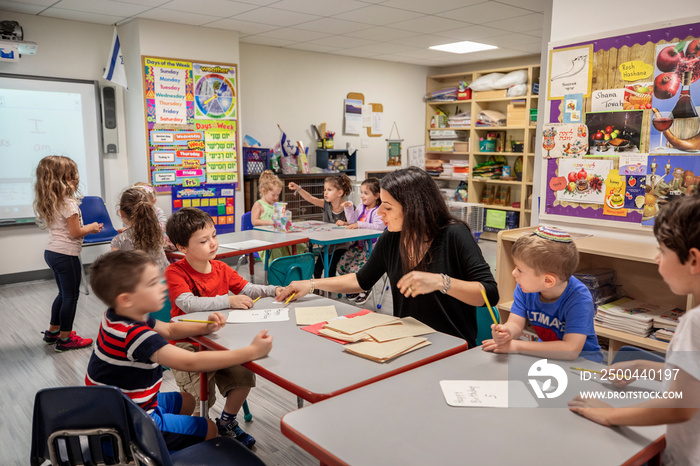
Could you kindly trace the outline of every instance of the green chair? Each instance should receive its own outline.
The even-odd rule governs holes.
[[[307,280],[312,278],[314,272],[315,260],[314,254],[310,253],[306,253],[297,255],[281,257],[274,260],[270,263],[268,270],[268,284],[278,286],[288,286],[292,281],[299,280]]]
[[[491,326],[493,324],[493,320],[489,311],[488,307],[476,307],[477,315],[477,330],[476,345],[480,346],[485,339],[489,339],[492,337]],[[500,316],[496,307],[493,307],[493,311],[497,321],[500,323]]]

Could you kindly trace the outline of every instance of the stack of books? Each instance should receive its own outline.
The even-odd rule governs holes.
[[[680,319],[685,313],[685,311],[677,308],[671,310],[654,317],[653,326],[655,330],[652,334],[652,338],[662,341],[668,342],[672,338],[677,327]]]
[[[653,331],[654,318],[663,314],[671,310],[672,308],[640,301],[629,298],[622,298],[610,303],[598,306],[595,318],[595,323],[603,327],[626,332],[643,337],[648,337]]]

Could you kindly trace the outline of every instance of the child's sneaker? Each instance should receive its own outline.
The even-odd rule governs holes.
[[[346,294],[346,298],[349,300],[353,301],[357,299],[359,295],[359,293],[354,293],[350,294]]]
[[[70,335],[68,339],[64,340],[60,339],[61,338],[57,339],[55,349],[56,352],[63,352],[76,349],[79,349],[91,346],[94,340],[87,338],[83,338],[78,335],[73,331]]]
[[[365,303],[370,297],[372,292],[372,290],[368,290],[370,291],[365,291],[361,292],[355,300],[356,303],[361,305]]]
[[[253,437],[241,429],[237,421],[235,419],[225,426],[221,426],[218,417],[216,421],[219,436],[225,437],[229,437],[233,438],[237,440],[249,449],[252,448],[256,441]]]
[[[47,345],[50,345],[55,344],[58,339],[60,332],[61,331],[52,332],[48,330],[47,330],[42,333],[44,333],[43,340]]]

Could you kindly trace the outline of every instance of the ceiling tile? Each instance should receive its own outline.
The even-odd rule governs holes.
[[[287,40],[291,44],[299,42],[306,42],[330,36],[329,34],[312,31],[306,31],[301,29],[291,28],[281,28],[272,31],[259,34],[258,35],[263,37],[267,37]]]
[[[122,16],[115,16],[103,14],[90,13],[64,9],[53,7],[55,8],[48,8],[39,15],[42,16],[52,17],[100,24],[114,24],[126,18]]]
[[[391,24],[391,27],[406,30],[429,34],[435,33],[441,31],[453,29],[466,26],[465,22],[434,16],[423,16],[418,18]]]
[[[461,8],[438,14],[438,16],[468,22],[474,24],[482,24],[498,20],[502,20],[514,17],[528,15],[531,11],[495,2],[487,2]]]
[[[228,18],[223,19],[204,24],[207,27],[237,31],[243,35],[258,34],[274,30],[278,28],[278,26],[274,26],[257,23],[249,21],[245,21]]]
[[[266,6],[270,5],[279,1],[280,0],[236,0],[241,3],[252,4],[252,5],[261,6]]]
[[[355,32],[350,32],[342,34],[348,36],[368,39],[378,41],[386,41],[399,40],[420,35],[416,32],[407,31],[388,27],[372,27],[374,28],[360,30]]]
[[[343,19],[353,21],[375,25],[385,25],[420,17],[419,13],[410,12],[403,10],[375,5],[348,12],[334,16],[339,19]]]
[[[370,50],[363,50],[352,48],[348,49],[342,49],[332,52],[333,54],[338,55],[351,56],[361,58],[371,58],[380,54]]]
[[[492,37],[505,34],[510,31],[503,30],[494,27],[490,27],[478,25],[472,25],[464,27],[448,30],[433,33],[436,35],[461,41],[469,40],[479,42],[485,38]]]
[[[325,45],[341,48],[350,48],[361,47],[374,44],[374,41],[367,40],[363,39],[344,36],[333,36],[322,39],[308,42]]]
[[[288,41],[282,39],[278,39],[266,37],[255,35],[247,36],[240,39],[241,42],[272,46],[280,47],[288,45]]]
[[[542,13],[551,8],[551,4],[552,0],[499,0],[499,2],[507,4],[521,8],[530,10],[536,12]]]
[[[15,12],[29,14],[37,14],[47,7],[43,5],[22,3],[13,1],[4,0],[0,0],[0,9],[7,13],[8,12]],[[7,17],[3,19],[11,20]]]
[[[289,45],[283,47],[286,48],[315,52],[322,53],[331,53],[339,49],[329,46],[318,44],[306,43],[298,43]]]
[[[214,16],[210,16],[164,9],[160,8],[161,9],[153,9],[137,15],[139,17],[149,19],[183,24],[196,25],[198,26],[209,23],[220,19]]]
[[[346,34],[357,33],[370,27],[369,25],[365,25],[357,22],[343,20],[332,18],[323,18],[315,20],[302,24],[304,29],[325,33],[334,34]]]
[[[447,38],[438,36],[425,34],[403,39],[397,42],[415,47],[425,48],[426,49],[432,46],[438,45],[442,45],[447,43],[454,42],[452,40]]]
[[[428,14],[434,14],[448,11],[469,5],[483,2],[485,0],[432,0],[428,1],[424,0],[389,0],[382,4],[382,6],[392,7],[405,10]]]
[[[356,48],[353,50],[362,50],[373,51],[379,54],[401,54],[415,50],[417,49],[411,46],[388,42],[381,43],[376,43],[372,45],[361,47]]]
[[[291,26],[319,19],[319,16],[282,10],[268,7],[263,7],[235,16],[232,18],[247,21],[252,21],[260,23],[281,26]]]
[[[513,45],[508,48],[515,50],[524,52],[532,54],[540,54],[542,50],[542,43],[533,43],[531,44],[523,44]]]
[[[151,7],[161,6],[169,2],[171,0],[118,0],[119,2],[139,5]],[[31,1],[37,1],[33,0]]]
[[[152,7],[114,1],[106,0],[63,0],[55,6],[62,9],[72,10],[80,12],[110,15],[118,17],[129,17],[141,13],[150,9]]]
[[[274,8],[321,16],[332,16],[368,6],[364,3],[352,0],[283,0],[274,4]]]
[[[544,22],[544,15],[540,13],[532,13],[532,14],[505,19],[499,19],[490,23],[485,23],[484,26],[493,26],[498,28],[515,32],[524,32],[530,30],[540,30],[541,32]]]
[[[517,33],[508,34],[487,38],[483,40],[484,43],[501,47],[507,48],[516,44],[521,45],[536,43],[541,43],[541,38],[539,38],[523,34]]]
[[[197,0],[195,3],[190,0],[171,0],[170,2],[162,6],[163,9],[203,14],[214,15],[220,17],[227,17],[232,16],[256,9],[257,7],[253,5],[223,0]]]

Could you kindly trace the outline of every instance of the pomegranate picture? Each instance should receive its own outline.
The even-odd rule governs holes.
[[[670,72],[665,72],[657,76],[654,81],[654,96],[659,99],[665,100],[674,97],[678,92],[681,82],[680,78],[676,73]]]
[[[700,39],[696,39],[692,41],[688,44],[688,45],[685,52],[685,56],[690,59],[695,58],[697,58],[700,53]]]
[[[665,72],[672,72],[676,70],[681,60],[685,56],[681,50],[680,52],[676,50],[676,46],[671,45],[666,47],[660,51],[657,57],[657,67],[660,71]]]

